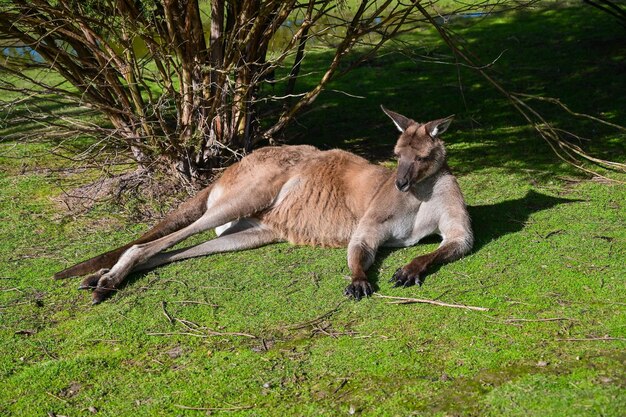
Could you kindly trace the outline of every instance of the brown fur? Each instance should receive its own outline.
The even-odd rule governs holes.
[[[338,150],[319,153],[310,158],[292,174],[296,182],[290,192],[279,204],[268,209],[259,216],[260,220],[278,233],[281,238],[295,244],[337,247],[346,247],[359,220],[364,215],[373,194],[354,192],[354,190],[360,190],[374,182],[376,189],[392,172],[371,164],[364,159],[350,153]]]
[[[83,281],[80,288],[92,288],[94,302],[99,302],[120,285],[131,271],[144,270],[177,260],[219,252],[247,249],[278,241],[334,247],[348,246],[348,265],[352,273],[352,282],[346,289],[346,294],[358,299],[373,292],[366,275],[379,246],[406,246],[415,244],[424,236],[438,232],[443,238],[440,247],[432,253],[418,257],[395,273],[392,280],[403,286],[421,283],[423,275],[430,265],[457,259],[470,250],[473,240],[467,212],[458,184],[445,164],[445,149],[439,137],[448,127],[451,118],[421,124],[383,108],[402,133],[395,148],[399,161],[397,170],[391,171],[350,153],[341,150],[321,151],[310,146],[289,146],[261,148],[227,169],[215,183],[184,204],[153,229],[134,242],[60,272],[56,278],[95,272]],[[219,237],[193,247],[167,252],[163,251],[190,236],[210,228],[217,228]]]

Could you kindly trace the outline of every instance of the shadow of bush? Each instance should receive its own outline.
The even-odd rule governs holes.
[[[412,48],[399,51],[391,47],[346,75],[333,81],[308,112],[301,116],[285,135],[296,143],[309,143],[324,148],[345,148],[375,161],[390,160],[392,147],[397,137],[394,128],[379,109],[381,104],[422,122],[456,113],[456,119],[446,138],[450,146],[453,165],[462,164],[462,173],[507,164],[519,169],[548,169],[560,174],[571,174],[576,172],[565,166],[506,100],[471,68],[455,66],[450,52],[431,30],[424,29],[401,36]],[[492,73],[508,90],[558,98],[574,110],[605,118],[619,124],[626,124],[626,78],[626,66],[623,59],[626,54],[626,33],[608,17],[588,7],[548,8],[490,17],[475,21],[455,20],[452,28],[466,40],[469,50],[483,62],[490,62],[502,54],[492,67]],[[597,123],[571,116],[556,106],[543,103],[533,103],[554,126],[574,132],[583,139],[567,137],[596,156],[613,159],[625,156],[624,135]],[[322,53],[310,56],[303,73],[324,67],[331,55]],[[314,80],[301,80],[300,89],[305,90]],[[348,56],[344,65],[348,65],[356,58]],[[360,100],[342,93],[365,97]],[[433,61],[447,61],[438,65]]]

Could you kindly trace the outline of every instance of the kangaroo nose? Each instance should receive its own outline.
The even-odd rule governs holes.
[[[409,182],[407,179],[401,178],[403,179],[397,178],[395,184],[397,189],[402,192],[406,192],[409,188]]]

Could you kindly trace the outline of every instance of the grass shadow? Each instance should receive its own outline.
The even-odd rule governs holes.
[[[562,204],[569,204],[584,201],[579,199],[569,199],[551,196],[540,193],[530,189],[525,196],[520,198],[487,205],[475,206],[468,206],[475,238],[473,253],[480,251],[485,245],[506,235],[518,232],[522,230],[532,214],[555,207]]]
[[[316,106],[300,116],[287,133],[290,142],[313,144],[323,149],[344,148],[375,162],[390,160],[397,135],[393,126],[379,109],[380,104],[422,122],[453,114],[458,115],[445,139],[449,143],[452,167],[462,166],[463,173],[504,166],[519,169],[547,170],[562,175],[574,175],[577,171],[562,163],[548,146],[504,97],[473,69],[456,65],[450,51],[431,29],[423,29],[402,36],[400,40],[411,45],[411,51],[391,46],[382,53],[360,65],[346,76],[334,79],[316,101]],[[623,30],[608,17],[585,8],[551,9],[538,8],[532,11],[496,15],[476,21],[462,20],[451,21],[450,25],[467,43],[467,48],[485,63],[499,57],[490,67],[490,72],[507,90],[557,98],[575,111],[607,119],[618,124],[625,124],[626,96],[615,93],[626,89],[625,67],[622,59],[626,51]],[[564,136],[595,156],[609,159],[624,158],[624,135],[613,129],[588,119],[575,117],[553,104],[530,101],[554,127],[576,133],[580,137]],[[317,53],[308,57],[310,68],[302,69],[305,73],[324,66],[331,54]],[[299,80],[301,92],[311,88],[317,78]],[[343,65],[347,65],[356,58],[347,56]]]

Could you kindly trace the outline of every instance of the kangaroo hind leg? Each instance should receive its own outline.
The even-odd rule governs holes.
[[[282,240],[279,235],[272,230],[259,227],[253,227],[240,231],[228,232],[223,235],[200,244],[189,247],[171,251],[158,253],[146,261],[134,267],[131,271],[131,273],[148,271],[162,265],[186,259],[214,254],[218,253],[238,251],[256,248],[269,244],[278,242]],[[96,289],[102,276],[109,272],[109,269],[103,269],[91,274],[84,279],[79,289]],[[94,302],[96,303],[102,300],[96,301],[94,294]]]
[[[97,285],[93,286],[96,277],[91,276],[81,284],[81,288],[90,287],[93,291],[93,302],[97,304],[102,301],[123,282],[127,275],[137,266],[144,263],[160,252],[173,246],[192,235],[223,225],[234,220],[249,216],[270,205],[276,193],[270,192],[261,193],[253,191],[256,184],[249,184],[245,187],[236,187],[227,191],[218,182],[210,196],[205,213],[198,219],[189,225],[181,229],[157,239],[145,243],[133,245],[124,253],[110,270],[106,271],[97,278]]]
[[[275,243],[282,240],[273,230],[264,228],[262,225],[256,225],[242,230],[234,231],[229,231],[216,238],[194,246],[171,251],[158,253],[147,261],[135,267],[132,272],[146,271],[165,264],[186,259],[214,254],[217,253],[230,252],[257,248],[271,243]]]

